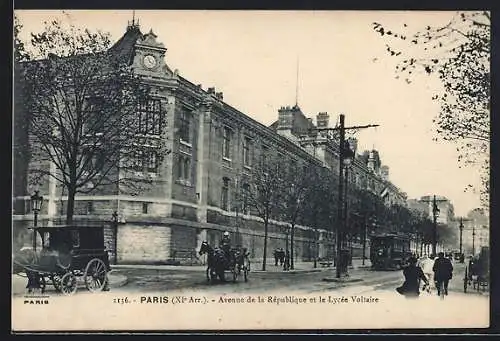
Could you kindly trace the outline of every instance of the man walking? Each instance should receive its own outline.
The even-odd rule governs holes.
[[[451,261],[447,258],[445,258],[443,252],[438,252],[438,258],[435,260],[433,268],[434,275],[434,279],[436,283],[438,297],[441,293],[441,286],[443,283],[444,294],[448,296],[448,285],[449,281],[452,277],[453,267]]]
[[[422,268],[424,274],[428,280],[429,283],[434,283],[433,278],[433,271],[434,259],[432,256],[426,255],[420,258],[419,266]],[[429,292],[430,292],[430,288],[431,289],[429,285],[425,285],[423,289]]]

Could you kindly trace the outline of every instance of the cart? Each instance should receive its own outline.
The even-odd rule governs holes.
[[[469,262],[466,267],[463,281],[464,283],[464,292],[465,294],[470,287],[478,292],[482,291],[486,291],[489,287],[490,282],[489,269],[489,247],[483,247],[479,255],[471,258]]]
[[[29,293],[37,289],[44,293],[47,285],[51,284],[57,291],[67,295],[73,295],[77,290],[79,278],[83,278],[83,283],[89,292],[108,290],[108,273],[110,269],[108,253],[104,245],[104,226],[85,226],[63,225],[65,226],[35,227],[34,231],[40,235],[42,242],[42,249],[38,252],[32,249],[21,250],[13,259],[13,272],[21,275],[24,273],[28,280],[27,288]]]

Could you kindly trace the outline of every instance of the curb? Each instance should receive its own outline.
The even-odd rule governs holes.
[[[122,265],[111,265],[112,270],[130,269],[141,270],[181,270],[186,271],[203,272],[206,270],[206,266],[201,267],[199,266],[182,266],[160,265],[142,265],[124,264]]]
[[[264,270],[266,271],[258,270],[251,270],[251,273],[268,273],[287,274],[308,273],[313,273],[325,271],[322,269],[311,269],[309,270],[301,270],[277,271],[272,271]]]
[[[331,278],[327,277],[322,279],[324,280],[322,281],[329,282],[346,283],[350,283],[361,282],[365,280],[361,278]]]

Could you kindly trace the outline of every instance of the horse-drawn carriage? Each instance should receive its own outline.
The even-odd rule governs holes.
[[[206,275],[209,282],[214,280],[218,277],[221,281],[225,281],[225,272],[231,272],[232,277],[234,283],[240,275],[243,274],[245,283],[248,279],[248,275],[250,271],[250,263],[246,248],[233,248],[229,250],[229,256],[222,248],[216,247],[214,248],[209,245],[207,241],[204,241],[201,245],[199,252],[200,255],[207,254],[207,266]]]
[[[24,273],[28,280],[28,293],[39,288],[43,294],[49,281],[57,291],[69,296],[77,291],[78,279],[83,277],[83,282],[88,291],[95,292],[109,289],[107,275],[110,270],[109,259],[104,243],[104,232],[102,226],[55,226],[53,227],[36,227],[34,232],[40,235],[42,242],[42,249],[38,252],[32,248],[19,251],[13,258],[13,273],[20,275]]]
[[[489,286],[490,279],[489,276],[489,247],[482,247],[480,254],[472,257],[466,267],[465,271],[464,280],[464,292],[467,292],[468,287],[472,286],[472,290],[473,288],[479,292],[482,289],[484,292]]]

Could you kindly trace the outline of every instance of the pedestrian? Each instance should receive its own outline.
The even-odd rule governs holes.
[[[273,251],[273,255],[275,260],[275,266],[278,266],[279,257],[278,252],[279,254],[279,250],[278,248]]]
[[[421,268],[417,266],[417,262],[416,258],[412,257],[409,259],[409,263],[403,270],[405,280],[401,287],[396,288],[397,292],[403,295],[408,298],[414,298],[418,297],[420,293],[419,286],[420,281],[422,280],[428,285],[429,283]]]
[[[434,279],[436,283],[438,297],[441,293],[441,285],[443,285],[444,295],[448,295],[448,287],[449,281],[452,277],[453,267],[451,261],[447,258],[445,258],[443,252],[439,252],[438,257],[434,262],[433,269],[434,275]]]
[[[433,256],[428,256],[426,255],[421,258],[419,265],[421,267],[424,274],[428,280],[429,283],[433,283],[433,269],[434,261],[432,257]],[[424,284],[423,290],[430,292],[430,284],[426,284],[425,286]]]
[[[286,250],[285,255],[284,263],[283,265],[283,269],[284,271],[288,271],[290,268],[290,255],[289,250]]]

